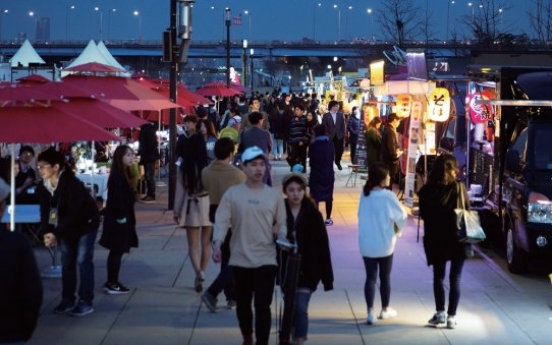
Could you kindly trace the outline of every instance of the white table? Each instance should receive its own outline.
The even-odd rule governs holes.
[[[23,204],[19,205],[15,205],[15,223],[40,223],[40,206],[37,204]],[[53,248],[48,248],[52,259],[52,264],[41,273],[41,276],[45,278],[61,278],[61,266],[57,265],[56,261],[56,247]],[[2,223],[9,223],[12,210],[11,206],[8,206],[1,220]],[[37,243],[41,243],[41,239],[30,228],[31,233],[34,237]]]
[[[96,187],[95,189],[97,190],[96,195],[98,197],[102,197],[104,203],[107,199],[107,195],[108,183],[109,174],[105,173],[98,173],[93,175],[89,173],[80,173],[76,174],[77,178],[84,182],[85,186],[91,189],[92,183]]]
[[[15,223],[40,223],[40,210],[38,204],[24,204],[26,205],[20,204],[22,205],[15,205]],[[10,223],[10,216],[12,211],[12,207],[8,205],[6,211],[3,216],[1,220],[2,223]]]

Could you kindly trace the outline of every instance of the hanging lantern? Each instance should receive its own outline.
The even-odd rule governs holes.
[[[491,93],[486,91],[473,93],[468,96],[468,106],[470,117],[472,123],[481,123],[485,122],[492,121],[494,117],[494,106],[487,104],[476,104],[476,101],[481,100],[491,100]]]
[[[366,78],[365,78],[360,81],[359,86],[361,90],[365,91],[369,90],[371,86],[370,84],[370,80]]]
[[[428,97],[428,115],[429,119],[434,121],[441,122],[445,121],[449,118],[450,114],[450,97],[449,93],[447,89],[442,87],[435,87],[430,93]]]
[[[411,107],[412,101],[412,97],[408,94],[398,94],[397,97],[395,112],[399,117],[404,118],[410,116]]]

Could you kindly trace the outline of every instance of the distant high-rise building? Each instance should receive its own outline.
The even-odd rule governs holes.
[[[37,20],[36,29],[36,41],[41,42],[45,42],[50,41],[50,18],[48,17],[44,17]]]

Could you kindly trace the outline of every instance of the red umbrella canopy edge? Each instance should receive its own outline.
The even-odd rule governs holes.
[[[119,138],[100,127],[86,120],[52,107],[45,107],[36,106],[32,107],[4,107],[0,108],[0,138],[0,142],[11,143],[31,142],[42,143],[84,141],[96,141],[100,140],[105,141],[119,141]]]

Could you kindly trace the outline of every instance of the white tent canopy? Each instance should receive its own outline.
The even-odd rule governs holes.
[[[78,57],[73,60],[66,68],[77,66],[89,63],[95,62],[107,65],[112,66],[107,58],[101,52],[96,44],[92,39],[87,45]],[[117,65],[112,67],[118,67]]]
[[[125,68],[118,62],[116,60],[106,47],[103,41],[100,41],[97,45],[97,47],[99,51],[107,60],[109,65],[115,67],[125,70]]]
[[[45,62],[38,54],[32,45],[29,40],[25,40],[21,47],[19,49],[14,55],[11,59],[11,66],[14,67],[22,66],[23,67],[28,67],[30,63],[36,63],[45,64]]]

